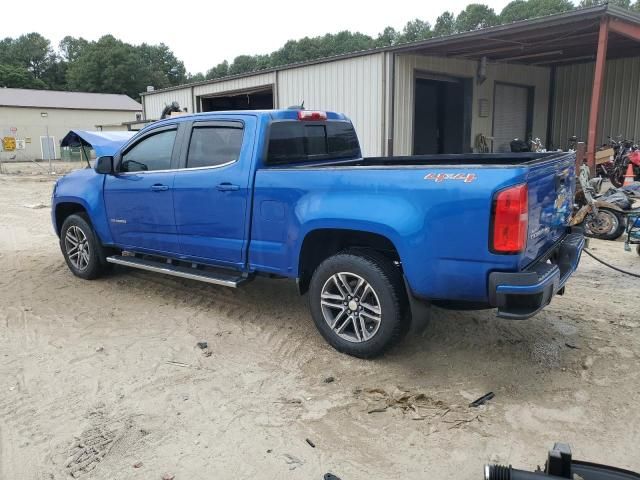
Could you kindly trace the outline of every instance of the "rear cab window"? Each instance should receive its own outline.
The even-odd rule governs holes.
[[[290,121],[274,121],[270,126],[267,158],[266,165],[273,166],[295,163],[342,159],[356,159],[362,157],[357,136],[352,124],[347,121],[336,121],[332,120],[321,122],[314,122],[294,120]]]

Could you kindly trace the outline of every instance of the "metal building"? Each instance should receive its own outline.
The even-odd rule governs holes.
[[[60,141],[71,129],[89,130],[108,129],[123,129],[122,123],[135,121],[142,111],[142,105],[125,95],[26,89],[0,88],[0,161],[16,161],[61,158]]]
[[[191,112],[240,109],[283,108],[304,103],[305,108],[341,111],[354,122],[366,156],[465,152],[475,150],[506,151],[512,138],[526,139],[538,137],[551,148],[564,148],[571,134],[590,141],[589,150],[592,154],[597,143],[604,141],[609,133],[640,138],[640,16],[607,4],[555,15],[449,36],[285,66],[259,72],[181,86],[142,94],[145,119],[156,120],[166,104],[177,101]]]

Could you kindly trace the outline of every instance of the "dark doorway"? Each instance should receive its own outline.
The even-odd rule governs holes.
[[[238,110],[253,110],[274,109],[273,92],[270,87],[268,90],[257,91],[244,93],[236,93],[232,95],[223,95],[211,97],[201,97],[201,112],[215,111]]]
[[[471,86],[470,80],[464,79],[444,77],[416,78],[415,83],[414,136],[413,153],[417,155],[424,154],[464,153],[470,151]]]

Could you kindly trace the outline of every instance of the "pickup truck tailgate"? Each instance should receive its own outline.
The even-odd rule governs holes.
[[[529,214],[528,221],[527,245],[519,267],[524,268],[546,252],[566,234],[571,214],[575,189],[575,164],[573,155],[559,153],[558,155],[530,165],[527,177]]]

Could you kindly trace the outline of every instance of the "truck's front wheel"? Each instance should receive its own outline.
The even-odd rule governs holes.
[[[403,336],[409,325],[407,313],[407,300],[400,270],[385,256],[376,252],[352,250],[332,256],[320,264],[314,273],[310,284],[309,293],[310,309],[316,326],[327,342],[340,352],[362,358],[370,358],[380,355]]]
[[[94,279],[100,276],[107,268],[104,251],[86,216],[82,214],[75,214],[69,216],[63,223],[60,234],[60,246],[66,262],[69,268],[74,275],[87,280]]]

